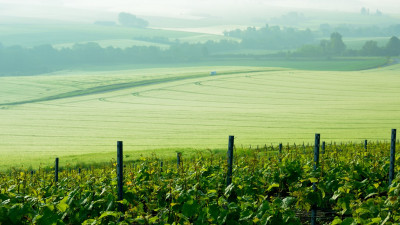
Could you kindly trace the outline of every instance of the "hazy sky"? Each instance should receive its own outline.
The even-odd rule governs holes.
[[[189,17],[209,12],[213,13],[218,12],[237,11],[241,10],[251,14],[251,10],[265,10],[267,14],[269,9],[278,7],[285,9],[298,8],[331,10],[352,11],[357,12],[363,7],[370,8],[371,12],[375,12],[377,8],[385,13],[391,13],[400,14],[400,7],[397,0],[299,0],[195,0],[113,0],[35,0],[0,0],[0,16],[19,16],[23,15],[35,17],[53,18],[70,16],[73,12],[88,11],[97,12],[96,16],[99,16],[98,12],[109,13],[114,13],[124,11],[144,16],[157,15],[172,17]],[[270,10],[271,13],[275,10]]]

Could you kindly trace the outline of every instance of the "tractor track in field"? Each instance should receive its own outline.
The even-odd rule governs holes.
[[[391,60],[389,60],[384,64],[380,66],[376,66],[371,68],[363,69],[366,70],[375,69],[379,68],[383,68],[398,64],[400,64],[400,58],[391,58]]]
[[[12,102],[8,103],[0,103],[0,106],[11,106],[27,104],[55,100],[71,98],[76,97],[86,96],[95,94],[99,94],[116,91],[132,88],[152,85],[183,80],[187,79],[191,79],[203,77],[203,75],[200,76],[178,77],[155,79],[140,81],[120,83],[109,85],[99,86],[91,88],[79,90],[72,91],[55,95],[29,100]],[[107,101],[103,98],[100,98],[99,101]]]
[[[105,93],[127,89],[131,88],[147,86],[164,83],[193,79],[207,77],[210,75],[206,74],[200,74],[202,75],[179,76],[175,77],[161,78],[139,81],[127,82],[100,86],[84,89],[67,92],[45,97],[27,100],[11,102],[7,103],[0,103],[0,109],[4,109],[8,106],[14,106],[48,101],[78,97]],[[271,70],[252,70],[246,71],[228,72],[219,74],[218,76],[224,75],[228,75],[248,73],[268,72]],[[105,100],[104,98],[99,101]]]

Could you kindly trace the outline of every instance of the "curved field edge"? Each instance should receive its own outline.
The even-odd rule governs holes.
[[[188,147],[203,149],[225,148],[226,137],[231,134],[237,136],[238,146],[251,144],[255,146],[278,142],[291,143],[311,142],[314,132],[320,132],[324,140],[343,141],[388,139],[390,128],[398,128],[400,124],[397,115],[399,111],[398,87],[399,79],[397,75],[399,65],[374,70],[354,72],[331,72],[297,71],[270,68],[263,72],[258,72],[260,68],[249,68],[221,71],[217,69],[219,75],[237,71],[237,75],[209,76],[210,69],[188,68],[184,71],[172,70],[172,75],[181,73],[185,76],[193,76],[202,73],[203,77],[145,86],[138,88],[105,92],[94,96],[82,95],[75,98],[14,106],[0,112],[2,123],[0,148],[3,168],[8,168],[13,165],[33,166],[41,163],[52,164],[55,157],[76,156],[69,162],[84,161],[95,161],[97,155],[100,161],[107,161],[113,158],[116,140],[125,141],[127,152],[138,150],[159,152],[166,148],[171,148],[167,152],[173,156],[176,150]],[[90,79],[89,75],[81,79]]]
[[[159,77],[147,79],[119,82],[113,82],[107,85],[101,84],[94,84],[90,86],[64,92],[60,92],[46,96],[14,101],[10,100],[6,102],[0,102],[0,106],[10,106],[49,101],[54,100],[108,92],[137,87],[151,85],[168,82],[197,78],[206,77],[210,75],[209,73],[213,68],[208,71],[205,68],[213,66],[216,67],[225,67],[229,66],[242,67],[258,67],[256,70],[252,69],[234,69],[236,70],[223,69],[223,71],[218,71],[218,75],[222,75],[242,73],[249,73],[267,71],[271,71],[271,67],[281,70],[286,69],[292,69],[316,71],[354,71],[374,69],[393,65],[399,63],[398,59],[392,59],[380,57],[361,57],[357,58],[337,58],[328,60],[314,59],[269,60],[258,60],[260,59],[250,60],[246,59],[240,60],[219,60],[207,63],[205,62],[200,62],[192,66],[204,67],[204,71],[197,73],[182,73],[178,70],[178,76]],[[163,65],[144,65],[142,69],[146,70],[151,68],[170,69],[175,68],[162,67]],[[82,68],[90,73],[105,68],[99,67]],[[106,72],[110,73],[114,73],[118,67]],[[184,67],[178,68],[186,68],[190,70],[189,64]],[[57,76],[62,76],[63,72],[54,73],[59,75]],[[71,72],[64,73],[68,76]],[[128,68],[127,72],[130,73]]]
[[[25,104],[42,102],[61,99],[70,98],[88,95],[105,93],[110,92],[126,89],[159,84],[163,83],[172,82],[191,79],[198,78],[207,77],[211,75],[206,72],[201,72],[203,73],[190,74],[161,78],[147,79],[143,80],[126,82],[109,84],[110,85],[102,85],[76,90],[66,92],[34,99],[19,101],[10,102],[4,103],[0,103],[0,106],[12,106]],[[245,73],[248,74],[260,72],[269,72],[274,70],[270,68],[259,68],[257,69],[243,69],[218,72],[217,76],[225,75],[229,75]]]
[[[228,66],[229,65],[241,65],[265,67],[278,67],[283,68],[300,70],[323,71],[356,71],[372,69],[383,67],[391,64],[391,59],[384,57],[337,57],[328,59],[326,58],[286,58],[282,59],[278,58],[266,58],[254,56],[254,59],[248,58],[249,57],[232,59],[221,57],[217,58],[221,61],[214,61],[213,64]]]
[[[251,55],[244,54],[242,55],[220,55],[210,56],[210,59],[207,59],[194,62],[178,62],[172,63],[138,64],[126,65],[128,64],[112,65],[86,65],[75,68],[76,70],[95,71],[109,71],[122,69],[127,70],[141,69],[158,68],[171,68],[193,67],[228,66],[261,67],[277,67],[281,68],[302,70],[323,71],[355,71],[372,69],[387,66],[385,65],[390,65],[391,59],[386,57],[348,57],[318,58],[287,58]]]

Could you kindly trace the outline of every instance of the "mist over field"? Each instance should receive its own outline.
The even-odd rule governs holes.
[[[344,0],[332,1],[310,0],[299,1],[295,0],[271,0],[267,1],[253,0],[236,0],[232,1],[220,0],[193,1],[179,0],[165,1],[161,0],[139,1],[119,0],[115,1],[101,0],[95,2],[86,0],[3,0],[0,3],[0,18],[9,17],[17,17],[49,19],[86,22],[93,20],[110,19],[115,14],[122,11],[126,11],[140,16],[182,18],[196,20],[208,17],[238,21],[243,20],[247,22],[261,18],[266,19],[280,15],[283,13],[293,11],[317,11],[321,12],[325,11],[342,12],[359,12],[362,7],[368,8],[373,12],[379,10],[385,13],[396,14],[400,14],[400,7],[395,0],[390,0],[376,1],[370,0]]]
[[[400,7],[395,1],[349,0],[327,1],[315,0],[297,1],[293,0],[175,1],[153,0],[149,1],[127,0],[106,1],[70,0],[0,0],[0,117],[8,119],[1,121],[0,134],[8,140],[0,142],[0,152],[10,149],[16,153],[11,156],[17,159],[27,153],[43,150],[34,161],[24,158],[29,165],[36,165],[55,155],[69,156],[72,163],[77,157],[89,157],[96,152],[109,152],[117,139],[123,139],[130,143],[127,148],[133,151],[162,149],[162,154],[170,155],[178,148],[224,148],[226,136],[233,133],[239,137],[237,143],[245,146],[275,144],[283,140],[291,143],[309,141],[315,132],[323,131],[327,140],[358,141],[365,138],[384,140],[388,129],[400,124],[396,116],[386,117],[398,111],[397,77],[400,49]],[[108,155],[95,160],[104,161]],[[362,119],[371,121],[363,125]]]
[[[400,6],[398,0],[69,0],[0,0],[0,224],[241,224],[289,225],[316,224],[400,224],[400,157],[394,154],[400,143],[395,131],[400,127]]]

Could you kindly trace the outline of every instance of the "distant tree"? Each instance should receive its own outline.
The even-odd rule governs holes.
[[[381,48],[378,47],[378,43],[375,41],[371,40],[366,42],[365,43],[363,46],[361,51],[363,55],[370,56],[377,56],[381,54]]]
[[[305,44],[309,44],[313,42],[314,38],[313,34],[310,29],[302,30],[288,27],[282,28],[278,26],[269,26],[268,24],[258,29],[254,27],[249,27],[245,30],[241,30],[237,29],[232,31],[228,31],[224,32],[225,36],[240,38],[243,40],[240,42],[241,48],[256,49],[289,49],[299,47]]]
[[[364,7],[362,7],[361,12],[362,15],[369,15],[369,9],[368,9]]]
[[[326,39],[320,41],[320,45],[321,53],[327,56],[331,55],[332,54],[330,41],[328,40],[324,40]]]
[[[313,45],[303,45],[302,47],[297,50],[297,55],[301,56],[310,57],[318,57],[322,55],[326,55],[322,52],[324,51],[321,47]]]
[[[121,12],[120,14],[119,12],[118,19],[119,23],[123,26],[129,27],[144,28],[148,26],[149,25],[148,21],[145,20],[137,17],[135,15],[128,13]]]
[[[330,41],[331,49],[333,53],[337,55],[339,54],[343,54],[346,49],[346,46],[343,41],[342,38],[341,34],[337,32],[335,32],[331,34]]]
[[[90,64],[101,63],[105,61],[103,57],[105,56],[104,52],[105,50],[97,43],[93,42],[90,42],[86,43],[77,43],[73,45],[71,50],[73,51],[75,63],[79,63],[83,64],[88,63]]]
[[[48,44],[44,44],[46,45],[42,45],[36,46],[32,48],[31,49],[32,54],[36,57],[38,61],[42,62],[43,64],[47,64],[52,65],[57,64],[59,60],[58,57],[58,51],[53,48],[52,45]]]
[[[389,56],[396,56],[400,55],[400,40],[396,36],[392,36],[387,44],[385,49],[385,53]]]
[[[388,35],[389,36],[394,35],[399,36],[400,34],[400,24],[394,24],[396,25],[392,25],[387,28],[386,27],[386,32]]]

